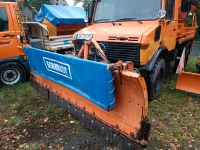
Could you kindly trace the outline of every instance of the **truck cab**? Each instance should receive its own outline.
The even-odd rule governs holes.
[[[28,62],[27,61],[25,55],[23,51],[23,45],[27,43],[24,41],[19,41],[23,39],[19,37],[24,36],[24,31],[21,20],[19,7],[18,7],[17,3],[7,2],[0,2],[0,85],[13,85],[19,82],[26,80],[27,74],[29,70]]]
[[[89,6],[88,13],[89,26],[81,30],[74,35],[75,52],[79,53],[84,40],[84,35],[86,41],[90,37],[98,42],[110,63],[115,63],[119,61],[125,61],[123,62],[131,61],[134,65],[138,73],[138,70],[146,80],[148,88],[149,99],[153,99],[157,98],[161,90],[162,84],[167,71],[170,67],[172,60],[176,69],[184,48],[186,48],[186,60],[188,59],[197,27],[196,22],[195,5],[195,1],[181,0],[153,0],[149,1],[145,0],[93,0]],[[95,61],[102,61],[97,59],[94,46],[91,45],[89,54],[93,54],[89,58]]]

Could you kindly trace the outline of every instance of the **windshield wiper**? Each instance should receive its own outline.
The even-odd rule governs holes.
[[[109,21],[113,21],[110,19],[99,19],[94,21],[98,22]]]
[[[130,20],[134,21],[137,21],[142,24],[142,21],[136,19],[139,19],[137,18],[123,18],[115,20],[116,22],[119,21],[132,21]]]

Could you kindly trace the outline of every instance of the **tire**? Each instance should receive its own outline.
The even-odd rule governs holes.
[[[157,98],[160,94],[162,87],[165,75],[166,67],[165,59],[161,58],[162,59],[158,59],[152,71],[148,73],[147,82],[148,94],[149,100],[153,100]]]
[[[26,80],[27,74],[27,73],[24,67],[17,63],[13,62],[11,63],[7,63],[0,66],[0,85],[14,85],[18,83],[23,82]]]

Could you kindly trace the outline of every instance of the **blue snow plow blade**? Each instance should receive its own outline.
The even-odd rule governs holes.
[[[57,83],[66,87],[74,91],[102,108],[106,110],[114,109],[115,104],[114,83],[114,78],[112,72],[107,69],[108,65],[106,64],[85,60],[74,57],[67,56],[50,52],[29,47],[25,47],[24,50],[28,58],[29,63],[32,71],[36,74]]]

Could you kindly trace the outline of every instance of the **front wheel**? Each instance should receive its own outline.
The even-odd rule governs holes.
[[[3,85],[13,85],[26,80],[26,71],[20,64],[16,63],[7,63],[0,66],[0,84]]]
[[[159,95],[161,91],[164,79],[166,68],[165,59],[161,58],[163,59],[159,59],[156,63],[152,71],[150,72],[149,73],[147,78],[147,82],[148,92],[149,100],[151,100],[156,99]]]

